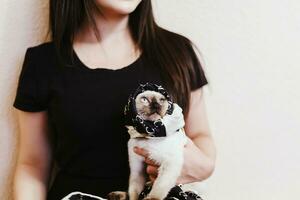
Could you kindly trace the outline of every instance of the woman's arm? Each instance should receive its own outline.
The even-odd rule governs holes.
[[[206,179],[213,173],[215,166],[216,154],[216,150],[215,146],[210,130],[206,113],[205,104],[201,88],[191,92],[190,109],[188,115],[186,119],[184,128],[187,136],[189,137],[189,141],[185,147],[184,158],[184,167],[183,165],[181,176],[178,178],[177,183],[187,183],[199,181]],[[157,167],[151,160],[147,159],[147,153],[144,149],[136,148],[135,152],[145,157],[145,162],[147,163],[147,167],[146,171],[149,174],[150,180],[154,181],[158,172]]]
[[[13,196],[15,200],[23,199],[38,200],[46,199],[46,195],[47,189],[48,179],[51,161],[51,153],[49,144],[47,138],[48,131],[47,122],[47,111],[37,112],[26,112],[19,110],[17,112],[19,124],[20,134],[19,152],[17,162],[16,170],[14,178],[13,191]]]
[[[185,151],[185,160],[183,168],[182,174],[178,181],[180,183],[185,183],[197,181],[201,181],[207,179],[213,172],[215,167],[216,153],[216,149],[211,133],[206,112],[206,107],[203,95],[203,91],[201,87],[191,93],[190,105],[190,109],[186,120],[184,128],[187,136],[191,139],[186,146]]]

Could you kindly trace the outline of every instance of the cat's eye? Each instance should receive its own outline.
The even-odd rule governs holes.
[[[148,99],[145,97],[141,97],[141,101],[144,102],[148,102]]]
[[[165,98],[160,98],[161,103],[162,102],[166,100]]]

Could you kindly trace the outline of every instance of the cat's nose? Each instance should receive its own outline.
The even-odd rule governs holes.
[[[152,102],[151,105],[151,109],[153,109],[158,110],[160,107],[159,103],[155,102]]]

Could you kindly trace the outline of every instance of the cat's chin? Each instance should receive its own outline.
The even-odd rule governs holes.
[[[154,113],[149,116],[147,116],[146,120],[155,121],[161,119],[161,117],[158,113]]]

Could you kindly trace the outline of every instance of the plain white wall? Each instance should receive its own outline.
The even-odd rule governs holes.
[[[278,200],[284,199],[295,200],[300,198],[300,106],[299,78],[300,68],[300,14],[300,2],[296,0],[281,1],[277,0],[171,0],[157,0],[153,2],[158,22],[163,26],[187,36],[199,47],[203,55],[209,86],[204,88],[208,115],[213,135],[216,142],[218,153],[217,163],[215,172],[206,182],[207,188],[206,199],[213,200],[263,200],[267,199]],[[12,103],[15,92],[17,79],[26,47],[37,44],[43,40],[46,33],[48,24],[47,17],[47,1],[31,0],[0,0],[0,102],[0,199],[9,199],[11,176],[14,162],[17,130],[15,114],[12,109]]]

